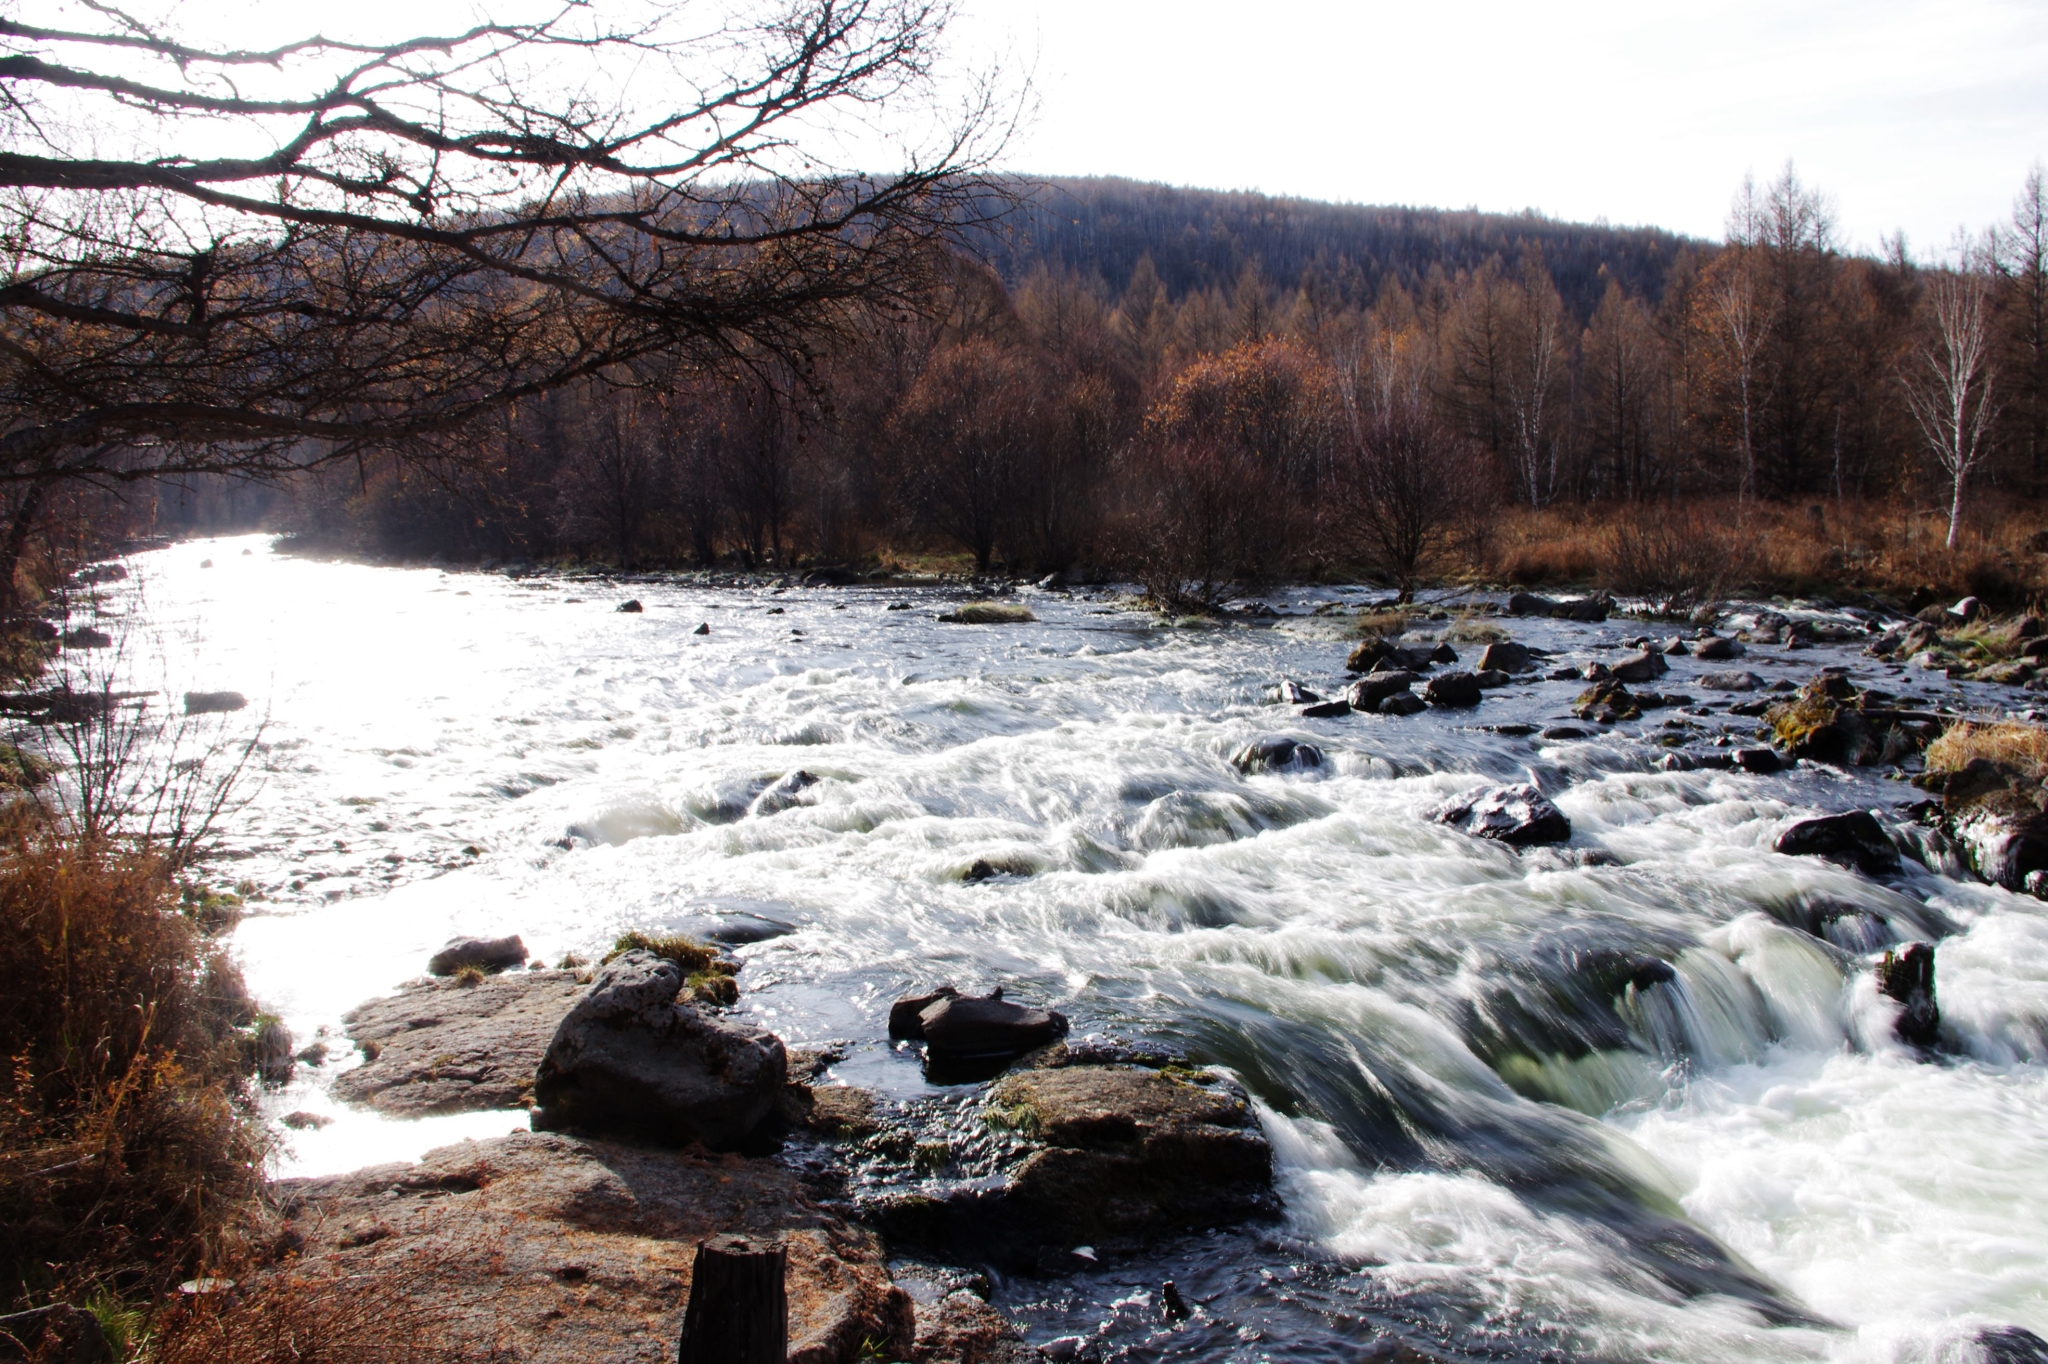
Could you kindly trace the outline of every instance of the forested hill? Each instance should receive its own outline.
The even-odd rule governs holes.
[[[1581,318],[1591,314],[1604,290],[1602,266],[1629,292],[1655,301],[1661,297],[1666,274],[1680,250],[1705,244],[1663,230],[1561,222],[1534,215],[1332,203],[1243,192],[1189,189],[1117,178],[1044,178],[1031,180],[1028,199],[988,249],[1005,278],[1014,284],[1039,264],[1100,274],[1113,291],[1122,291],[1139,259],[1148,252],[1169,295],[1234,284],[1249,261],[1273,284],[1297,285],[1311,269],[1346,303],[1367,306],[1389,274],[1414,291],[1437,263],[1449,274],[1478,266],[1496,253],[1511,267],[1528,247],[1539,249],[1566,304]]]

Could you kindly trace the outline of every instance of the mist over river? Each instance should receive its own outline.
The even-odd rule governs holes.
[[[1309,720],[1265,698],[1283,675],[1327,693],[1341,684],[1350,617],[1311,609],[1374,596],[1363,589],[1276,592],[1277,619],[1173,629],[1100,593],[1021,591],[1039,623],[964,627],[936,620],[959,593],[884,587],[749,589],[356,566],[277,555],[261,536],[142,552],[100,601],[126,632],[116,667],[138,688],[245,692],[229,733],[265,726],[219,880],[257,888],[233,943],[254,993],[306,1043],[326,1030],[338,1059],[263,1097],[266,1114],[328,1113],[325,1129],[281,1133],[280,1175],[340,1171],[524,1124],[502,1111],[404,1123],[340,1105],[326,1088],[351,1059],[339,1015],[411,978],[450,935],[520,933],[536,955],[597,957],[620,932],[763,921],[744,947],[740,1013],[795,1043],[846,1043],[833,1079],[905,1096],[926,1091],[915,1059],[886,1042],[887,1004],[910,987],[950,982],[1059,1008],[1086,1034],[1161,1042],[1231,1071],[1254,1093],[1279,1159],[1285,1219],[1053,1279],[1000,1282],[995,1300],[1039,1340],[1101,1331],[1115,1358],[1210,1360],[1504,1359],[1973,1361],[1979,1329],[2014,1324],[2048,1336],[2048,904],[1915,867],[1884,883],[1770,845],[1799,816],[1872,807],[1900,826],[1914,789],[1877,771],[1659,772],[1667,720],[1749,737],[1757,721],[1659,710],[1583,741],[1500,734],[1478,725],[1565,723],[1580,683],[1517,680],[1472,711]],[[1572,819],[1569,846],[1519,853],[1428,821],[1428,806],[1482,782],[1535,780]],[[1925,1061],[1897,1041],[1868,963],[1886,942],[1937,939],[1943,1054]],[[1849,646],[1753,651],[1740,666],[1801,682],[1826,663],[1920,699],[1990,705],[1995,690],[1875,663]],[[1655,627],[1618,618],[1599,625],[1503,621],[1516,639],[1586,662]],[[1317,772],[1243,776],[1229,755],[1266,733],[1311,740],[1329,757]],[[748,817],[748,792],[799,767],[820,778],[794,809]],[[1202,1308],[1171,1331],[1151,1303],[1167,1277]],[[1673,657],[1669,691],[1717,666]]]

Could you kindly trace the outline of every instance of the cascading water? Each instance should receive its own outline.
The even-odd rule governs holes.
[[[1154,1258],[1002,1285],[997,1298],[1041,1339],[1093,1333],[1129,1359],[1543,1358],[1964,1360],[1980,1327],[2048,1323],[2048,916],[2038,902],[1912,868],[1888,884],[1771,850],[1773,835],[1801,813],[1899,805],[1911,790],[1878,775],[1803,766],[1782,776],[1653,770],[1666,711],[1583,742],[1486,731],[1480,725],[1556,723],[1576,686],[1520,680],[1468,713],[1305,721],[1264,698],[1281,675],[1324,686],[1341,680],[1343,617],[1288,616],[1275,628],[1166,629],[1090,595],[1028,594],[1037,625],[942,625],[938,599],[884,589],[734,590],[636,581],[643,614],[617,615],[618,585],[309,562],[247,537],[138,554],[102,606],[129,626],[115,671],[139,688],[245,691],[264,726],[249,804],[232,817],[232,872],[258,893],[235,941],[253,988],[305,1040],[406,978],[453,932],[518,932],[547,958],[598,952],[622,930],[748,923],[741,1010],[795,1042],[846,1041],[836,1078],[906,1096],[925,1090],[915,1064],[885,1041],[887,1002],[916,984],[997,985],[1070,1014],[1077,1030],[1159,1041],[1235,1071],[1258,1097],[1281,1164],[1285,1222],[1166,1247]],[[505,1112],[395,1123],[330,1100],[330,1065],[264,1098],[268,1113],[315,1110],[333,1125],[288,1135],[282,1173],[345,1169],[514,1125]],[[1537,781],[1573,820],[1570,847],[1518,853],[1427,821],[1427,807],[1480,781]],[[1947,1055],[1923,1061],[1895,1041],[1866,963],[1888,943],[1937,937]],[[1244,777],[1227,757],[1268,732],[1314,741],[1330,758],[1318,771]],[[1586,659],[1643,626],[1514,623],[1522,641]],[[1914,682],[1841,648],[1746,663],[1774,678],[1848,661],[1896,691]],[[1170,1276],[1198,1310],[1167,1332],[1150,1296]],[[818,778],[779,809],[760,792],[799,768]],[[1677,658],[1661,689],[1684,690],[1701,665]],[[1694,738],[1755,726],[1719,713]],[[1287,608],[1364,594],[1286,593]]]

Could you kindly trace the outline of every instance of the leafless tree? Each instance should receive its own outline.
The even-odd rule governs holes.
[[[1560,334],[1564,307],[1553,283],[1538,259],[1525,260],[1517,303],[1511,318],[1507,392],[1512,446],[1518,473],[1532,509],[1539,509],[1548,495],[1554,494],[1556,481],[1555,442],[1548,425],[1549,402],[1564,360]],[[1549,455],[1547,481],[1545,477],[1545,452]]]
[[[1953,551],[1959,538],[1966,483],[1990,450],[1989,432],[1996,417],[1995,366],[1991,351],[1988,271],[1981,248],[1965,244],[1953,269],[1930,273],[1926,280],[1927,334],[1910,354],[1901,378],[1909,408],[1932,456],[1951,482],[1951,495],[1947,547]]]
[[[946,85],[937,65],[948,0],[780,0],[755,22],[688,5],[565,0],[551,16],[370,44],[311,37],[258,51],[193,40],[106,4],[59,12],[50,0],[27,0],[0,21],[0,481],[79,477],[114,481],[198,470],[272,475],[315,462],[445,439],[478,415],[663,354],[709,365],[742,353],[771,355],[800,371],[816,345],[865,306],[915,298],[933,267],[933,244],[1001,203],[978,173],[1001,142],[1009,108],[994,79]],[[815,153],[843,118],[921,132],[886,176],[835,168]]]

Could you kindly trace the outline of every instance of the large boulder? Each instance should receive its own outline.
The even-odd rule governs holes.
[[[1939,1014],[1935,992],[1935,955],[1933,947],[1923,942],[1913,942],[1899,949],[1887,949],[1876,970],[1879,993],[1903,1005],[1894,1030],[1901,1040],[1918,1047],[1930,1047],[1938,1040]]]
[[[926,1076],[938,1083],[957,1083],[989,1078],[1029,1052],[1067,1035],[1069,1021],[1060,1013],[1005,1001],[999,988],[986,997],[947,995],[926,1006],[919,1014],[918,1036],[924,1041]]]
[[[1423,645],[1405,645],[1379,637],[1371,637],[1358,644],[1347,657],[1346,668],[1348,672],[1357,673],[1380,670],[1427,671],[1438,662],[1455,662],[1457,657],[1447,644]]]
[[[1479,670],[1497,670],[1510,673],[1518,673],[1534,667],[1533,659],[1528,647],[1515,641],[1503,640],[1489,644],[1480,657],[1478,664]]]
[[[882,1191],[866,1209],[893,1239],[1031,1267],[1048,1255],[1071,1266],[1070,1251],[1079,1244],[1104,1250],[1271,1214],[1272,1153],[1244,1093],[1226,1079],[1178,1067],[1059,1063],[1011,1074],[993,1086],[969,1127],[912,1137],[916,1151],[930,1151],[941,1174],[916,1195]]]
[[[1409,693],[1414,683],[1420,680],[1419,673],[1403,670],[1374,671],[1354,683],[1348,688],[1347,699],[1352,709],[1366,713],[1376,713],[1384,701],[1393,696]]]
[[[1558,604],[1554,600],[1535,594],[1524,592],[1516,592],[1509,597],[1506,606],[1507,613],[1514,616],[1549,616],[1555,611]]]
[[[1662,653],[1646,649],[1624,657],[1610,665],[1610,675],[1624,682],[1643,683],[1652,681],[1668,672],[1670,667]]]
[[[1282,736],[1268,736],[1251,742],[1237,752],[1231,759],[1232,764],[1247,774],[1305,771],[1322,767],[1324,754],[1315,746]]]
[[[1944,823],[1973,871],[1986,881],[2016,892],[2025,889],[2029,874],[2048,870],[2048,812],[2043,812],[2048,790],[2014,769],[1986,758],[1975,758],[1960,770],[1948,773],[1942,789]]]
[[[535,1129],[625,1134],[677,1146],[698,1142],[716,1151],[741,1144],[775,1108],[785,1082],[787,1062],[782,1042],[768,1033],[707,1017],[677,1000],[685,981],[678,963],[635,948],[605,965],[590,989],[562,1021],[540,1065],[535,1086]]]
[[[1471,672],[1457,671],[1434,676],[1425,686],[1423,695],[1428,705],[1455,708],[1466,708],[1478,705],[1482,699],[1482,689],[1476,676]]]
[[[1432,809],[1429,818],[1476,836],[1519,847],[1568,841],[1572,834],[1569,818],[1532,785],[1522,784],[1492,788],[1478,787]]]
[[[365,1057],[364,1064],[342,1072],[333,1082],[336,1096],[402,1119],[462,1111],[523,1108],[531,1102],[537,1070],[557,1029],[586,988],[574,971],[535,971],[500,974],[468,987],[452,981],[419,981],[403,987],[396,995],[370,1001],[342,1016],[346,1033]]]
[[[1611,724],[1640,718],[1643,712],[1642,698],[1635,696],[1621,680],[1610,677],[1583,691],[1573,702],[1574,714],[1579,719],[1604,724]]]
[[[1551,613],[1554,617],[1577,622],[1594,623],[1605,621],[1612,610],[1612,600],[1606,593],[1600,593],[1589,597],[1557,603]]]
[[[500,938],[462,937],[452,939],[429,959],[428,973],[435,976],[450,976],[468,967],[489,972],[519,967],[526,962],[528,954],[518,934]]]
[[[1780,834],[1773,845],[1778,853],[1797,856],[1819,856],[1876,877],[1900,869],[1899,853],[1873,814],[1861,810],[1800,821]]]

